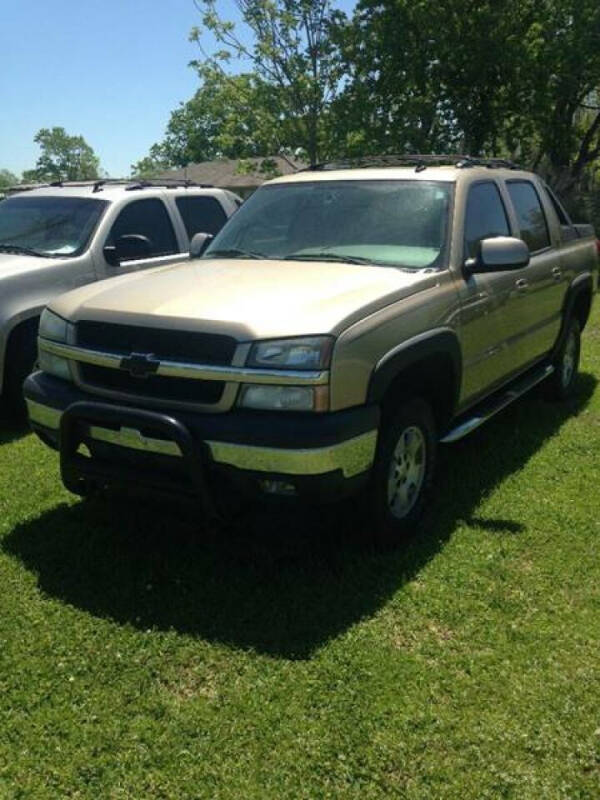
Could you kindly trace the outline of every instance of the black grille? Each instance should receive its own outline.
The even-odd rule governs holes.
[[[86,348],[128,355],[134,352],[154,354],[158,359],[219,365],[231,365],[236,346],[236,339],[226,335],[168,329],[157,329],[138,326],[86,321],[82,321],[77,324],[77,344]]]
[[[153,375],[146,378],[135,378],[124,370],[102,367],[81,363],[80,368],[81,378],[83,382],[93,387],[149,398],[190,403],[214,404],[219,402],[222,396],[224,388],[224,381],[209,381]]]

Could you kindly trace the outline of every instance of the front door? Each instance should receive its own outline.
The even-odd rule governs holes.
[[[105,276],[110,277],[130,272],[180,261],[188,256],[181,253],[170,216],[162,200],[156,198],[145,198],[132,201],[121,210],[112,226],[103,246],[114,246],[120,237],[133,235],[143,237],[148,240],[148,252],[141,257],[123,258],[118,266],[113,266],[108,263],[101,252],[100,256],[103,262],[102,268]]]

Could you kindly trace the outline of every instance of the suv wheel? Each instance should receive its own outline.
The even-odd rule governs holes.
[[[576,318],[572,318],[569,322],[565,338],[553,363],[555,370],[549,380],[548,384],[551,396],[559,400],[568,399],[574,392],[577,382],[580,354],[580,348],[581,336],[579,323]]]
[[[429,405],[420,398],[404,401],[397,410],[381,427],[376,458],[371,478],[370,497],[371,520],[376,524],[375,536],[381,543],[394,544],[415,525],[423,513],[434,470],[436,446],[435,424]]]

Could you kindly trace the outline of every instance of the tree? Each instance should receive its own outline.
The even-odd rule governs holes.
[[[362,131],[361,141],[371,142],[371,149],[420,152],[464,150],[475,155],[484,153],[498,139],[509,105],[514,78],[520,59],[519,42],[515,35],[522,24],[521,3],[512,3],[509,14],[506,0],[455,0],[442,4],[410,0],[395,0],[385,3],[374,0],[360,0],[344,42],[344,53],[351,80],[340,104],[351,122],[344,125],[356,136],[356,129]]]
[[[496,154],[513,155],[526,164],[547,171],[563,188],[573,186],[587,166],[600,156],[600,4],[595,0],[456,0],[441,4],[417,0],[360,0],[343,46],[351,78],[338,112],[350,141],[379,150],[463,150],[475,155]]]
[[[182,167],[189,163],[208,160],[219,157],[244,158],[255,156],[267,156],[291,145],[291,135],[286,134],[286,125],[280,121],[280,105],[277,94],[254,74],[226,75],[221,69],[209,64],[196,65],[202,84],[191,99],[172,112],[163,141],[152,146],[149,155],[131,166],[135,175],[148,177],[173,166]]]
[[[533,166],[544,169],[559,188],[567,192],[573,189],[585,171],[600,155],[600,4],[595,0],[545,0],[540,10],[531,12],[531,23],[525,33],[525,54],[520,100],[527,110],[526,119],[517,117],[512,127],[511,145],[522,143],[522,149]]]
[[[7,169],[0,169],[0,191],[1,191],[19,183],[18,177]]]
[[[36,168],[23,173],[23,180],[35,181],[84,180],[98,178],[100,162],[90,145],[86,142],[82,136],[69,136],[63,127],[54,127],[51,129],[43,128],[34,136],[34,141],[40,145],[41,153],[36,163]]]
[[[334,8],[332,0],[234,0],[238,12],[252,39],[251,44],[246,44],[238,34],[234,23],[220,17],[216,10],[216,0],[197,0],[197,5],[202,12],[203,28],[193,28],[190,38],[202,45],[203,29],[211,33],[223,49],[202,61],[194,62],[201,70],[207,66],[224,71],[223,66],[233,57],[247,61],[260,84],[271,92],[278,108],[279,116],[277,127],[285,130],[285,139],[292,133],[296,146],[304,149],[313,164],[327,148],[323,135],[323,122],[340,88],[342,78],[341,61],[333,32],[344,24],[346,16]]]

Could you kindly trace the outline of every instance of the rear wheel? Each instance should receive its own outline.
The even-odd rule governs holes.
[[[375,526],[374,537],[380,544],[393,545],[401,541],[404,536],[413,529],[423,514],[434,471],[436,448],[435,422],[429,405],[423,400],[416,398],[403,401],[383,424],[380,433],[376,457],[371,479],[369,508],[371,512],[370,518]]]
[[[548,389],[552,398],[563,401],[573,395],[577,383],[580,355],[581,332],[579,322],[576,318],[572,318],[568,324],[564,339],[553,363],[555,370],[548,380]]]

